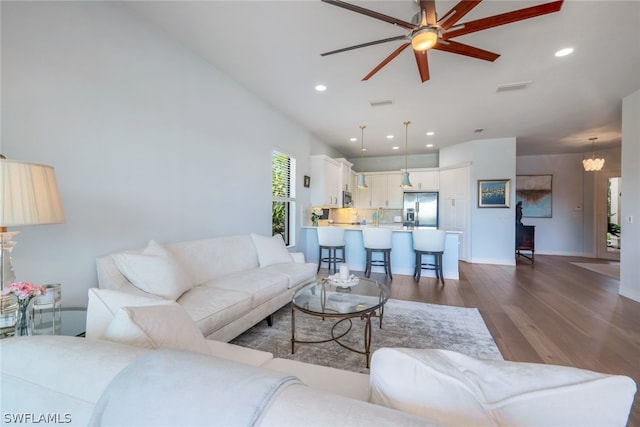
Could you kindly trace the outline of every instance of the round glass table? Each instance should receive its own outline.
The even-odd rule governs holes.
[[[380,328],[382,328],[383,311],[384,305],[389,298],[390,292],[389,287],[370,279],[362,278],[345,283],[332,281],[326,278],[318,278],[317,280],[299,289],[294,295],[291,306],[292,310],[291,321],[291,352],[295,353],[295,343],[311,344],[324,343],[333,341],[348,350],[365,355],[366,367],[369,368],[370,351],[372,330],[371,319],[378,316]],[[339,319],[331,325],[330,338],[323,340],[309,341],[297,340],[295,336],[295,318],[296,310],[321,319],[330,318]],[[364,331],[364,350],[359,350],[347,345],[339,340],[351,331],[352,318],[360,318],[365,322]],[[347,329],[339,332],[338,327],[345,322],[349,323]]]

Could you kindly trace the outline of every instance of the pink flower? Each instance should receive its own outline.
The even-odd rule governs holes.
[[[14,294],[18,300],[29,300],[34,297],[46,294],[46,289],[42,286],[33,284],[29,282],[15,282],[5,287],[2,293],[3,295]]]

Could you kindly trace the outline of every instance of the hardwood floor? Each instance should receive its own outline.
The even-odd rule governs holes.
[[[612,278],[575,266],[570,262],[599,262],[587,258],[536,255],[534,266],[528,260],[518,261],[517,266],[506,266],[460,263],[460,281],[447,280],[444,287],[433,278],[422,277],[418,286],[410,276],[395,275],[392,282],[385,281],[383,274],[371,276],[375,279],[390,284],[392,298],[465,307],[478,307],[505,360],[566,365],[612,374],[622,374],[632,377],[640,386],[640,303],[618,295],[619,282]],[[628,426],[640,427],[640,393],[637,393]]]

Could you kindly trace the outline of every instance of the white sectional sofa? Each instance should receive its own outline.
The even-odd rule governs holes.
[[[194,322],[179,304],[169,302],[165,304],[120,308],[99,339],[56,336],[38,336],[11,338],[0,341],[2,393],[0,399],[4,423],[40,425],[45,421],[84,426],[286,426],[454,426],[625,426],[636,389],[635,383],[629,377],[603,374],[567,367],[512,362],[479,360],[446,350],[379,349],[372,355],[371,375],[357,373],[276,358],[271,354],[204,338]]]
[[[183,307],[196,323],[206,338],[228,342],[266,317],[269,321],[272,314],[291,300],[295,290],[316,278],[316,264],[306,263],[302,253],[289,253],[280,235],[271,237],[254,234],[246,234],[161,245],[151,240],[145,249],[123,251],[97,258],[99,289],[118,292],[101,292],[93,289],[89,294],[89,310],[86,333],[88,337],[99,336],[120,306],[154,304],[164,301],[175,301]]]

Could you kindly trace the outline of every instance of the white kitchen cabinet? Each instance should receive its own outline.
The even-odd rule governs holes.
[[[366,178],[369,189],[357,190],[359,198],[357,207],[366,208],[402,208],[402,203],[403,191],[400,186],[401,180],[401,173],[376,173],[366,174]]]
[[[470,259],[469,235],[470,207],[470,183],[469,166],[464,166],[460,167],[444,169],[440,170],[439,215],[439,227],[449,231],[458,231],[462,233],[460,240],[459,258],[466,261]]]
[[[439,190],[439,178],[440,178],[438,170],[409,170],[410,174],[410,181],[412,184],[412,191],[435,191]]]
[[[342,175],[341,162],[335,160],[327,156],[320,155],[318,156],[311,156],[310,160],[311,172],[311,203],[316,206],[333,207],[341,207],[342,203],[342,192],[341,187]]]
[[[354,188],[353,183],[351,178],[352,176],[351,169],[353,164],[343,158],[338,158],[340,159],[336,159],[340,164],[340,181],[339,185],[340,187],[340,191],[344,191],[353,192]]]

